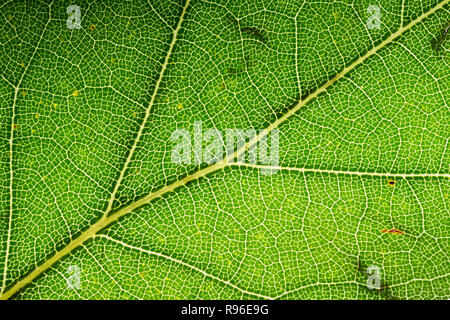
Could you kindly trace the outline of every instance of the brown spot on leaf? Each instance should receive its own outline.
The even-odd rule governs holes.
[[[398,234],[404,234],[404,232],[400,230],[393,228],[391,229],[382,229],[381,232],[383,233]]]

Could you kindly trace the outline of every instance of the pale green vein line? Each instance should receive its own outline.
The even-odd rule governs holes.
[[[154,12],[156,14],[159,19],[171,29],[174,29],[167,23],[168,22],[164,20],[158,12],[153,6],[151,2],[152,1],[147,0],[147,3],[150,7],[153,13]]]
[[[353,280],[349,281],[342,281],[333,283],[319,282],[308,284],[291,290],[283,293],[272,299],[277,300],[279,300],[288,295],[299,291],[305,289],[320,286],[329,286],[348,285],[367,286],[367,284],[365,283],[361,283],[357,281]]]
[[[400,25],[400,28],[403,27],[404,19],[404,14],[405,4],[404,2],[406,1],[402,0],[401,7]]]
[[[104,215],[88,229],[77,238],[71,241],[59,251],[49,258],[42,264],[25,276],[6,292],[0,296],[0,300],[4,300],[9,298],[31,282],[37,277],[59,260],[70,253],[89,239],[96,235],[101,230],[110,225],[122,217],[152,200],[172,191],[178,187],[183,186],[190,182],[226,166],[222,163],[216,164],[201,170],[174,183],[152,193],[128,205],[112,215]]]
[[[396,44],[397,44],[403,48],[418,64],[420,64],[423,69],[433,80],[435,82],[438,89],[438,93],[439,93],[443,103],[445,104],[446,101],[442,93],[443,92],[440,87],[439,83],[439,79],[438,79],[429,71],[421,60],[406,46],[400,42],[396,42]]]
[[[82,247],[86,249],[86,251],[89,255],[103,272],[107,275],[110,280],[122,291],[127,293],[131,296],[137,299],[139,299],[139,297],[124,289],[116,280],[103,266],[97,259],[94,254],[93,254],[84,246]]]
[[[176,42],[178,33],[181,27],[187,8],[189,4],[190,0],[187,0],[181,14],[180,18],[176,27],[173,32],[173,36],[166,56],[163,64],[152,95],[148,106],[146,110],[145,115],[132,146],[123,167],[110,198],[107,208],[104,214],[107,215],[111,210],[116,196],[119,188],[130,163],[134,154],[136,148],[141,138],[144,129],[150,116],[150,112],[154,103],[156,97],[159,90],[160,85],[163,78],[169,62],[169,60]]]
[[[272,299],[280,299],[288,295],[299,291],[305,289],[317,286],[325,286],[350,285],[356,285],[367,288],[367,284],[365,283],[361,283],[357,281],[341,281],[343,282],[331,283],[320,283],[322,282],[313,283],[296,288],[281,294],[274,298]],[[406,285],[417,281],[426,282],[430,282],[450,276],[448,274],[446,275],[442,275],[438,276],[428,279],[412,279],[405,282],[394,284],[390,284],[389,287],[392,288]]]
[[[163,258],[176,263],[184,266],[196,271],[200,273],[206,277],[213,279],[228,286],[233,288],[245,294],[256,296],[260,298],[269,299],[273,299],[271,297],[251,292],[250,292],[235,285],[228,281],[219,278],[213,275],[208,273],[201,269],[185,262],[166,255],[156,252],[154,252],[137,247],[131,245],[121,241],[115,239],[106,235],[96,235],[95,238],[103,238],[115,243],[119,244],[124,247],[151,255]]]
[[[228,166],[235,157],[245,152],[252,145],[256,143],[269,132],[280,125],[310,101],[325,91],[333,84],[355,68],[382,48],[386,46],[411,28],[425,19],[450,2],[450,0],[445,0],[437,5],[429,11],[423,14],[411,22],[403,28],[401,28],[369,51],[364,55],[345,68],[333,78],[305,99],[301,101],[285,114],[274,122],[263,132],[250,141],[243,147],[220,162],[200,170],[154,192],[153,192],[110,215],[105,215],[77,238],[68,243],[64,248],[57,252],[42,264],[25,276],[7,291],[4,294],[0,295],[0,299],[7,299],[29,284],[36,278],[66,255],[89,239],[93,237],[101,230],[110,225],[125,215],[159,197],[174,190],[179,187],[184,186],[189,182],[194,181],[224,167]]]
[[[305,99],[300,101],[290,110],[267,127],[264,131],[266,131],[258,135],[236,154],[238,155],[245,153],[248,147],[256,143],[270,131],[278,127],[294,114],[307,104],[310,101],[322,93],[326,92],[327,89],[337,81],[345,76],[370,57],[372,56],[379,50],[391,43],[405,32],[409,30],[414,26],[447,4],[450,0],[445,0],[437,5],[429,11],[423,14],[411,22],[406,26],[401,28],[374,47],[365,54],[346,67],[340,72],[321,87],[311,94]]]
[[[49,18],[47,22],[44,27],[39,39],[33,52],[15,88],[13,100],[12,111],[12,117],[10,130],[9,149],[9,169],[10,167],[9,177],[10,181],[9,186],[9,199],[10,205],[9,212],[8,229],[6,245],[5,260],[4,265],[2,286],[0,292],[0,297],[4,291],[6,286],[7,270],[9,253],[10,247],[11,231],[12,227],[13,205],[13,179],[14,175],[13,164],[13,154],[14,132],[14,128],[16,116],[16,106],[18,94],[21,85],[25,75],[39,47],[48,26],[51,20],[51,8],[53,1],[49,5]]]
[[[299,71],[298,62],[299,64],[298,43],[299,38],[298,35],[298,16],[306,3],[306,1],[304,1],[301,6],[297,12],[294,19],[295,35],[295,67],[297,84],[299,92],[299,97],[303,96],[302,95],[302,91],[301,88]]]
[[[260,169],[273,170],[283,170],[300,172],[311,173],[318,173],[340,175],[346,175],[367,176],[393,178],[422,178],[426,177],[437,178],[450,178],[450,174],[428,173],[390,173],[368,172],[349,171],[333,170],[321,169],[299,168],[294,167],[274,166],[254,164],[245,163],[239,162],[231,163],[230,166],[248,167]]]

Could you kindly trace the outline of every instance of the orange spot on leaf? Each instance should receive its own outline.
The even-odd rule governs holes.
[[[384,233],[389,233],[400,234],[404,234],[404,232],[400,230],[393,228],[391,229],[382,229],[381,232]]]

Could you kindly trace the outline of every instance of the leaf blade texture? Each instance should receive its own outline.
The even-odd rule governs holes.
[[[115,1],[80,1],[81,29],[66,28],[67,6],[64,2],[8,1],[1,5],[0,134],[0,270],[1,298],[32,299],[450,299],[449,238],[449,74],[448,45],[441,33],[449,19],[449,1],[379,1],[380,28],[368,28],[370,1],[325,2],[321,1],[238,2],[193,0],[189,1],[131,1],[121,5]],[[174,144],[170,137],[177,128],[194,132],[194,123],[201,121],[204,130],[254,129],[259,135],[216,164],[177,164],[170,159]],[[275,165],[230,162],[265,138],[260,130],[279,130],[279,162]],[[382,287],[367,289],[368,267],[380,268]],[[79,270],[80,287],[67,285],[76,274],[69,270]],[[441,41],[438,53],[431,43],[438,35]],[[275,174],[263,175],[261,169],[277,169]]]

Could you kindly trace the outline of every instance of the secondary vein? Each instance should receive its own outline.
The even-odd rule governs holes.
[[[200,170],[173,183],[147,195],[140,199],[122,208],[110,215],[105,215],[77,238],[73,240],[46,261],[20,280],[6,292],[0,296],[0,299],[8,299],[19,291],[48,269],[55,263],[89,239],[95,236],[98,232],[134,210],[161,196],[204,176],[229,165],[231,160],[243,153],[251,146],[267,135],[267,133],[279,126],[310,101],[328,89],[328,88],[382,48],[392,42],[414,26],[447,4],[450,0],[444,0],[429,11],[421,15],[404,27],[401,26],[397,31],[368,51],[362,56],[346,67],[334,77],[303,100],[301,100],[290,110],[271,124],[262,132],[234,153],[228,156],[220,162]],[[179,29],[189,1],[188,0],[184,8],[178,25],[174,32],[174,38],[165,61],[164,65],[166,65],[171,51],[173,47],[174,40]],[[130,152],[125,165],[121,173],[121,180],[131,159],[132,152]],[[150,112],[150,106],[147,110],[146,115],[139,131],[140,135],[147,120]],[[159,86],[165,68],[163,68],[156,85]],[[112,208],[113,195],[108,206],[107,214]],[[150,103],[152,104],[158,88],[156,86]],[[115,187],[113,194],[115,195],[120,185],[120,180]],[[137,137],[131,150],[134,151],[139,139]]]
[[[176,42],[178,33],[180,29],[186,13],[187,8],[189,4],[190,0],[187,0],[183,8],[180,18],[176,27],[173,32],[173,36],[166,56],[163,64],[152,95],[148,106],[146,109],[145,115],[129,153],[121,171],[118,179],[115,185],[112,193],[106,210],[104,214],[105,216],[111,212],[114,201],[122,181],[134,154],[136,148],[141,138],[144,129],[147,123],[153,105],[156,97],[159,90],[160,85],[163,78],[169,62],[169,60]]]
[[[43,30],[32,54],[21,76],[18,81],[17,85],[14,89],[14,94],[12,108],[12,115],[10,131],[9,148],[9,166],[10,170],[9,175],[9,207],[8,228],[5,257],[2,284],[0,292],[0,297],[1,297],[6,287],[7,271],[8,261],[10,246],[11,231],[12,227],[13,205],[13,179],[14,175],[13,166],[13,153],[14,131],[15,121],[16,117],[16,113],[15,113],[18,94],[21,85],[25,75],[39,47],[48,26],[51,20],[51,8],[53,1],[49,5],[49,18],[43,29]]]

